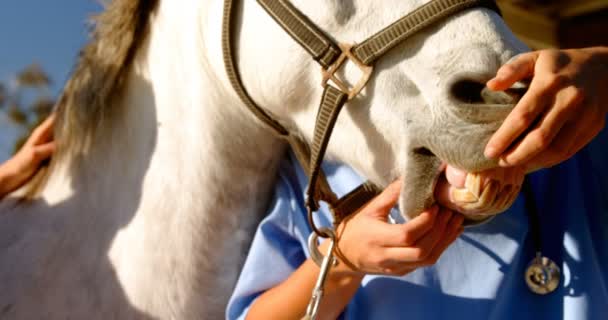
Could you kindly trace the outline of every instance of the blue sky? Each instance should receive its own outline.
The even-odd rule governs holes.
[[[102,9],[97,0],[1,0],[0,5],[0,80],[4,82],[8,81],[22,68],[34,62],[38,63],[50,74],[53,81],[52,89],[55,94],[60,90],[67,78],[80,48],[85,44],[88,36],[87,19]],[[6,159],[12,147],[12,141],[16,133],[10,124],[0,116],[0,161]]]

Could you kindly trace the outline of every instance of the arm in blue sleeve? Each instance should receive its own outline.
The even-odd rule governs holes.
[[[281,283],[304,262],[307,258],[303,245],[309,232],[305,214],[300,206],[302,194],[297,183],[295,176],[290,176],[291,171],[283,167],[275,192],[275,196],[271,204],[268,215],[259,225],[233,294],[228,303],[226,314],[226,319],[244,319],[251,305],[256,298],[265,291]]]

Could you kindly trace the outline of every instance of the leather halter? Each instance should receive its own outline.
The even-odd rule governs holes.
[[[306,202],[309,222],[314,232],[323,237],[328,236],[316,227],[313,220],[313,213],[319,209],[319,201],[324,201],[328,203],[334,217],[334,225],[338,225],[345,217],[356,211],[378,194],[381,190],[368,181],[339,199],[331,189],[320,167],[334,126],[341,109],[347,101],[356,97],[366,84],[373,72],[373,65],[375,61],[397,45],[423,29],[459,12],[475,7],[483,7],[500,12],[493,0],[433,0],[413,11],[359,44],[353,45],[337,44],[288,1],[284,0],[256,0],[287,33],[291,35],[322,67],[324,90],[317,116],[312,144],[308,144],[297,131],[286,129],[270,112],[259,107],[247,92],[241,80],[233,52],[234,30],[232,23],[237,12],[236,7],[239,2],[235,0],[225,0],[224,5],[222,35],[223,59],[229,79],[236,92],[244,103],[256,116],[279,136],[289,143],[300,163],[310,176]],[[348,59],[361,69],[362,77],[354,87],[349,87],[333,75]]]

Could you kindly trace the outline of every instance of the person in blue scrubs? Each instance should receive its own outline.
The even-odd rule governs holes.
[[[503,90],[519,80],[533,76],[529,90],[487,145],[486,156],[500,159],[500,166],[523,166],[527,170],[552,167],[529,174],[532,194],[521,194],[511,208],[484,224],[462,231],[460,215],[442,207],[436,206],[404,224],[388,224],[386,216],[400,219],[400,214],[393,208],[400,182],[393,183],[381,194],[339,228],[341,261],[330,273],[319,318],[360,319],[606,319],[608,310],[608,133],[603,129],[608,105],[608,48],[588,48],[576,50],[544,50],[521,55],[501,68],[488,85],[491,89]],[[275,197],[268,216],[261,222],[226,312],[227,319],[298,319],[302,317],[319,270],[309,258],[307,239],[312,231],[307,221],[304,200],[307,177],[290,155],[282,164]],[[540,295],[531,292],[524,281],[524,273],[536,250],[528,221],[527,202],[532,201],[537,208],[544,255],[554,260],[561,269],[562,275],[558,288],[550,294]],[[324,167],[329,182],[338,194],[345,194],[363,180],[347,166],[325,162]],[[331,226],[331,216],[324,206],[315,218],[318,225]],[[450,168],[451,187],[461,187],[464,174]],[[441,205],[458,207],[448,199],[439,199]],[[325,253],[326,242],[319,247]]]

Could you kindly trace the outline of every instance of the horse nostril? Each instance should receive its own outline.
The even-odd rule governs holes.
[[[475,81],[469,80],[460,80],[462,81],[455,82],[450,89],[450,95],[454,98],[459,102],[469,104],[478,104],[485,103],[484,99],[482,95],[482,91],[485,87],[485,85],[481,83]]]
[[[527,85],[523,83],[516,83],[513,87],[503,91],[493,91],[486,87],[485,84],[470,80],[462,80],[455,83],[451,88],[451,96],[461,103],[470,104],[497,105],[515,105],[527,90]]]

